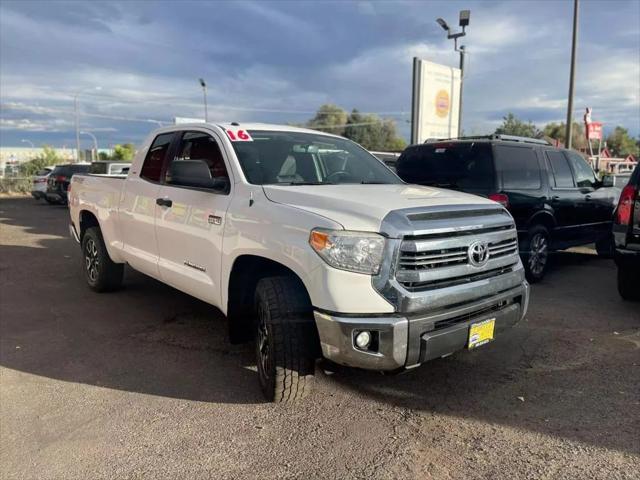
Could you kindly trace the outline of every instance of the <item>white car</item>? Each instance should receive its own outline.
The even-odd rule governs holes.
[[[520,320],[527,312],[529,289],[518,253],[516,228],[512,216],[498,203],[468,194],[435,188],[407,185],[365,149],[341,137],[289,126],[232,123],[175,125],[154,131],[138,151],[127,176],[73,175],[69,197],[71,234],[80,242],[87,285],[98,292],[120,288],[125,264],[219,308],[228,317],[232,341],[254,339],[261,388],[268,400],[292,401],[308,393],[316,361],[320,356],[343,365],[382,371],[401,371],[465,348],[478,348]]]
[[[33,178],[32,182],[32,186],[31,195],[37,200],[46,199],[47,181],[49,176],[53,170],[54,167],[45,167],[36,173]]]

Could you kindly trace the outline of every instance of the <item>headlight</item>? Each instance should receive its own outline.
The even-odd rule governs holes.
[[[385,240],[383,236],[374,233],[317,229],[311,231],[309,242],[312,247],[326,263],[336,268],[359,273],[375,275],[379,272],[385,245]]]

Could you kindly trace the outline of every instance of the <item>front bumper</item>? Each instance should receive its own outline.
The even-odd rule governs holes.
[[[387,371],[413,367],[432,359],[448,355],[465,347],[467,343],[470,324],[495,317],[495,333],[497,334],[514,325],[526,315],[529,299],[529,284],[524,280],[520,286],[491,297],[458,307],[438,310],[434,313],[376,316],[351,316],[315,311],[314,313],[324,357],[338,364],[372,370]],[[355,345],[355,336],[362,330],[374,331],[375,349],[368,351],[359,350]]]

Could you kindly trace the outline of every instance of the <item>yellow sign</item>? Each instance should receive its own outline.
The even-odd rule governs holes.
[[[436,115],[442,118],[444,118],[448,116],[450,109],[450,100],[448,92],[445,90],[439,90],[436,95],[435,102]]]
[[[471,349],[485,344],[493,340],[494,336],[495,318],[494,318],[470,325],[469,334],[468,348]]]

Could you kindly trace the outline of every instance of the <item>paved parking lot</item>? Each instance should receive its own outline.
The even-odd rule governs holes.
[[[99,295],[88,290],[81,276],[79,248],[67,236],[67,210],[26,199],[1,199],[0,206],[1,341],[0,346],[0,472],[3,479],[190,478],[554,478],[640,478],[640,305],[621,302],[615,290],[615,267],[611,261],[599,259],[588,250],[558,254],[546,281],[533,287],[529,317],[497,341],[473,352],[463,352],[396,377],[350,370],[318,376],[317,393],[298,405],[286,407],[264,403],[259,392],[251,348],[228,345],[225,321],[216,309],[128,269],[123,291]]]

